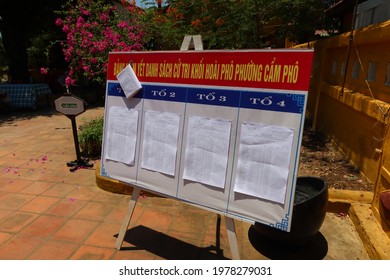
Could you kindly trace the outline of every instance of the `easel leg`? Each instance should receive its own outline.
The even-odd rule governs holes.
[[[240,260],[240,257],[238,247],[236,231],[235,230],[234,219],[229,217],[225,217],[226,224],[227,230],[228,238],[233,260]]]
[[[140,187],[134,187],[131,198],[128,205],[128,209],[127,211],[120,230],[116,243],[115,248],[118,250],[120,250],[127,231],[128,226],[130,222],[135,206],[139,196],[140,191]]]

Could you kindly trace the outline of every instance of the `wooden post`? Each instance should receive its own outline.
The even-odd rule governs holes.
[[[234,219],[226,216],[225,218],[227,231],[230,249],[231,251],[233,261],[234,260],[240,260],[240,256],[238,246],[237,237],[235,228]]]
[[[127,230],[129,224],[136,205],[139,195],[140,191],[140,187],[134,187],[132,195],[128,205],[128,209],[127,211],[124,219],[117,239],[115,247],[118,250],[120,250],[122,246],[123,241],[125,237]]]
[[[187,35],[183,40],[180,50],[182,51],[194,49],[197,50],[203,50],[203,45],[201,37],[201,35]]]

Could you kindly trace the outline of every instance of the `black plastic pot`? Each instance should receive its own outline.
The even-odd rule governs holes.
[[[255,223],[254,227],[259,235],[259,237],[275,243],[279,245],[292,247],[301,246],[308,241],[318,233],[322,225],[326,215],[328,196],[328,190],[326,181],[316,177],[298,177],[297,179],[294,204],[293,209],[293,213],[290,232],[283,231],[267,225],[259,223]]]

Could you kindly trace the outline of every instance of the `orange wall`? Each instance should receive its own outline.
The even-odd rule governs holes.
[[[355,165],[367,179],[375,184],[373,207],[374,213],[381,222],[390,236],[389,226],[390,222],[383,217],[379,198],[379,193],[390,189],[390,142],[389,125],[390,103],[390,52],[390,21],[356,30],[353,34],[353,44],[349,47],[351,36],[347,33],[313,42],[309,44],[315,50],[312,68],[312,76],[307,105],[307,114],[312,120],[314,129],[319,130],[330,137],[345,155],[349,161]],[[344,70],[349,55],[347,71],[344,79]],[[296,46],[294,48],[306,48],[308,44]],[[371,63],[371,71],[367,70]]]

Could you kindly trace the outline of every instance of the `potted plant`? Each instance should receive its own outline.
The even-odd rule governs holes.
[[[101,152],[102,141],[103,135],[103,128],[104,118],[100,117],[88,121],[79,127],[80,132],[79,135],[79,140],[80,148],[83,154],[87,155],[89,157],[95,157],[100,156]]]

